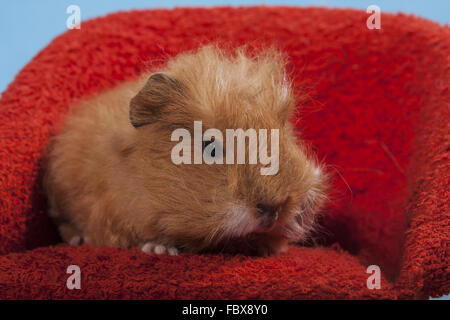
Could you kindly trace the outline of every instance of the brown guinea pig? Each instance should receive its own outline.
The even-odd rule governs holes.
[[[285,58],[275,50],[266,50],[249,57],[242,48],[228,54],[210,45],[196,51],[182,54],[171,60],[158,72],[136,81],[126,83],[82,102],[68,117],[60,133],[51,140],[44,183],[49,202],[49,212],[58,224],[62,240],[75,245],[83,241],[88,244],[138,248],[147,253],[194,253],[220,250],[260,255],[283,252],[289,243],[303,241],[314,227],[317,215],[325,202],[326,177],[316,162],[308,156],[294,134],[293,126],[288,120],[295,106],[292,90],[285,72]],[[228,129],[278,132],[269,139],[271,144],[277,143],[277,150],[271,149],[271,156],[277,156],[272,165],[272,173],[262,174],[268,163],[228,162],[240,151],[248,161],[270,143],[259,136],[259,149],[250,143],[242,149],[227,149],[236,137],[228,136]],[[227,132],[226,138],[221,139],[201,137],[200,144],[186,140],[181,150],[179,139],[174,139],[174,131],[196,135],[196,124],[201,123],[203,130],[215,128],[216,132]],[[227,157],[226,163],[217,161],[212,164],[201,158],[192,160],[191,149],[194,156],[200,150],[200,157],[212,141],[214,146],[209,155]],[[176,147],[183,161],[173,160]]]

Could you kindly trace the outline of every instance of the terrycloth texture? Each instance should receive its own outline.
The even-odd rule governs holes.
[[[81,30],[71,30],[58,37],[23,69],[1,97],[0,104],[0,298],[139,298],[143,299],[204,298],[425,298],[449,293],[449,207],[450,29],[432,22],[411,16],[382,14],[382,30],[367,30],[365,11],[345,10],[252,7],[248,8],[182,9],[122,12],[83,23]],[[335,176],[333,200],[323,221],[323,233],[320,247],[292,248],[283,256],[263,258],[217,255],[149,256],[135,250],[83,246],[78,248],[60,244],[55,228],[47,216],[45,200],[41,190],[41,178],[47,142],[70,108],[77,100],[136,77],[151,64],[155,65],[180,52],[214,40],[229,46],[247,44],[258,46],[275,45],[290,56],[289,70],[298,91],[308,94],[299,107],[302,111],[297,127]],[[77,264],[82,270],[82,290],[66,290],[67,266]],[[366,267],[371,264],[380,265],[382,272],[381,290],[368,290]]]

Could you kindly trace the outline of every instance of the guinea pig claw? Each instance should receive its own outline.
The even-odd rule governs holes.
[[[157,244],[150,242],[148,242],[143,245],[141,249],[144,253],[149,254],[153,254],[153,253],[157,254],[161,254],[166,253],[170,255],[178,255],[178,250],[174,247],[167,247],[163,245]]]
[[[82,240],[84,240],[79,236],[73,236],[68,243],[72,246],[78,246],[82,244]]]

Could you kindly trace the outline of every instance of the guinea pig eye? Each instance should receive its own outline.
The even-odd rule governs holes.
[[[222,161],[225,153],[223,149],[223,147],[222,143],[219,138],[217,141],[214,136],[210,138],[204,138],[206,139],[202,141],[202,150],[204,158],[207,163],[219,159],[219,161]]]
[[[211,144],[211,143],[215,141],[214,137],[213,137],[209,140],[203,140],[202,143],[202,151],[204,151],[207,146]],[[210,155],[213,157],[215,157],[215,151],[216,147],[214,145],[214,149],[212,150]]]

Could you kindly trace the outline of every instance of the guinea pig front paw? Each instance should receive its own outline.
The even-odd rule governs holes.
[[[151,242],[146,242],[142,247],[141,249],[144,253],[149,254],[153,254],[153,253],[157,254],[161,254],[166,253],[170,255],[178,255],[178,250],[174,247],[170,247],[159,244],[158,244]]]

